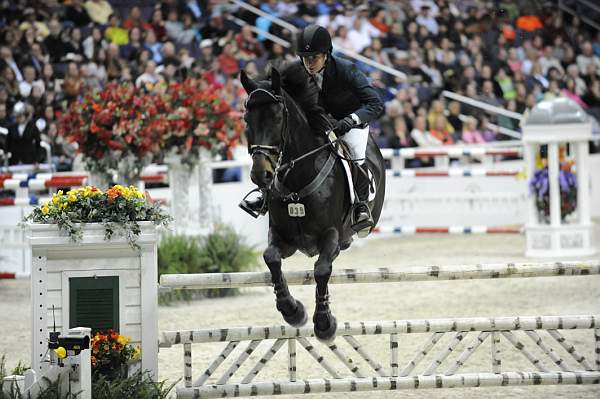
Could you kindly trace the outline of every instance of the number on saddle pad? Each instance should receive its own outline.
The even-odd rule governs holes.
[[[303,217],[306,215],[304,205],[301,203],[289,203],[288,206],[288,213],[290,217]]]

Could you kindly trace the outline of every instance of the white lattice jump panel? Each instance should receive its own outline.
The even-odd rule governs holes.
[[[242,327],[163,332],[160,339],[161,348],[184,344],[184,387],[177,390],[179,397],[209,397],[254,395],[259,394],[310,393],[342,391],[487,386],[554,384],[585,384],[600,383],[600,353],[595,353],[598,343],[600,315],[586,316],[556,316],[446,319],[349,322],[339,323],[336,341],[325,344],[314,339],[312,325],[298,329],[286,326],[260,327]],[[192,343],[205,343],[228,342],[223,350],[194,378],[192,371]],[[260,373],[272,365],[277,371],[288,373],[288,378],[269,382],[260,382]],[[478,365],[485,356],[487,367],[480,373],[459,373],[478,355]],[[317,375],[327,379],[310,379],[303,367],[322,370]],[[525,366],[523,371],[507,370],[505,365],[514,363],[516,359]],[[559,330],[580,330],[576,340],[562,334]],[[378,346],[365,342],[367,338],[384,342]],[[305,389],[301,392],[297,391],[300,378]],[[511,361],[502,364],[503,357]],[[281,363],[287,361],[287,368]]]

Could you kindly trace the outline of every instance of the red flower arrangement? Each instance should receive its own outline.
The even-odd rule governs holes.
[[[156,114],[170,112],[166,105],[160,102],[152,95],[141,91],[130,85],[121,85],[114,83],[110,83],[101,91],[86,93],[80,102],[73,102],[59,120],[59,133],[70,141],[77,143],[89,170],[106,174],[119,170],[119,163],[126,159],[130,159],[133,164],[129,169],[133,169],[138,176],[144,166],[151,161],[153,155],[158,149],[159,134],[150,127],[149,108],[154,107]]]
[[[81,101],[72,103],[59,120],[59,133],[70,141],[77,143],[89,170],[111,176],[114,171],[127,170],[129,180],[139,177],[143,167],[155,157],[162,158],[168,153],[180,154],[184,162],[193,164],[197,161],[200,148],[210,149],[214,152],[228,151],[238,143],[243,127],[240,116],[223,98],[222,87],[214,84],[209,86],[203,81],[189,79],[181,83],[173,83],[164,90],[148,91],[129,85],[109,84],[100,91],[86,93]]]
[[[169,86],[166,92],[165,97],[172,110],[166,117],[167,128],[163,128],[165,121],[160,117],[155,123],[161,127],[161,137],[160,146],[165,152],[181,155],[184,162],[190,164],[197,162],[200,148],[205,148],[215,153],[226,152],[229,159],[231,150],[238,144],[243,127],[240,114],[236,111],[223,99],[222,86],[195,79],[189,79],[181,83],[174,83]]]

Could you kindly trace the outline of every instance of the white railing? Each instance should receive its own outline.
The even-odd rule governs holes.
[[[600,25],[597,21],[599,20],[594,20],[583,14],[576,8],[572,8],[565,4],[564,0],[558,0],[558,7],[562,10],[572,15],[578,17],[582,21],[596,29],[600,31]],[[596,3],[586,0],[576,0],[576,6],[581,5],[590,8],[600,14],[600,6]]]

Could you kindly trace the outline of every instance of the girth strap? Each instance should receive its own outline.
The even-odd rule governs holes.
[[[298,200],[302,198],[307,197],[314,193],[320,186],[323,183],[335,164],[335,156],[333,152],[330,152],[327,160],[315,178],[311,182],[296,193],[289,190],[279,178],[279,174],[276,174],[275,181],[275,189],[280,193],[283,200]]]

